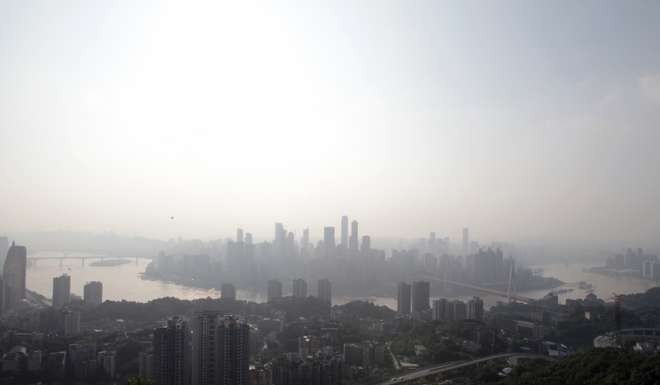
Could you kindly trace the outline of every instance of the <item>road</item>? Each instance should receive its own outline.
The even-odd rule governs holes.
[[[548,356],[533,354],[509,353],[503,353],[484,357],[469,361],[465,361],[451,362],[423,369],[400,376],[394,378],[396,379],[384,382],[378,385],[389,385],[398,384],[441,373],[493,360],[509,358],[528,358],[550,360],[554,360]]]
[[[400,362],[398,358],[396,356],[391,350],[391,347],[389,342],[387,345],[387,350],[392,360],[395,370],[399,371],[401,368]]]

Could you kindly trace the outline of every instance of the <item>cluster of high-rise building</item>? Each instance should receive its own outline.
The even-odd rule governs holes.
[[[641,277],[654,280],[660,280],[660,262],[656,256],[651,256],[642,263]]]
[[[303,230],[299,246],[300,254],[307,256],[331,257],[353,255],[361,253],[369,253],[371,249],[371,236],[365,235],[360,238],[359,233],[359,225],[357,221],[353,220],[350,224],[349,230],[349,216],[342,216],[339,240],[337,243],[335,226],[326,226],[323,228],[322,239],[315,247],[310,243],[309,228]],[[298,248],[295,241],[295,235],[291,232],[287,232],[282,223],[275,223],[275,237],[273,243],[275,250],[284,254],[288,252],[296,254]]]
[[[614,256],[607,259],[606,262],[606,266],[615,269],[619,270],[628,269],[637,270],[641,272],[643,265],[645,261],[651,261],[655,259],[654,256],[646,256],[642,248],[639,248],[635,250],[628,248],[625,253],[619,253]]]
[[[498,248],[494,250],[490,248],[485,250],[479,249],[475,254],[470,254],[465,258],[465,262],[469,280],[473,282],[477,282],[481,284],[502,284],[508,281],[515,268],[515,261],[511,258],[504,258],[502,250]]]
[[[71,277],[67,274],[63,274],[60,276],[53,278],[52,305],[55,308],[63,308],[70,304],[72,296],[71,293]],[[83,288],[83,300],[84,304],[93,306],[100,305],[103,301],[103,284],[98,281],[93,281],[85,284]]]
[[[1,295],[0,300],[2,312],[17,310],[26,297],[26,278],[27,250],[25,246],[19,246],[12,242],[6,255],[0,288]],[[71,301],[71,285],[70,276],[65,275],[53,278],[52,306],[60,311],[57,325],[53,325],[66,336],[80,334],[80,310],[67,308]],[[102,282],[88,282],[84,288],[84,303],[90,305],[98,305],[102,303]]]
[[[158,268],[160,272],[182,274],[204,280],[214,280],[219,276],[246,285],[257,286],[260,279],[266,278],[262,275],[267,272],[272,276],[284,276],[303,273],[301,262],[315,257],[327,259],[357,255],[370,255],[375,252],[371,247],[371,238],[367,236],[359,237],[357,220],[349,223],[347,215],[341,218],[341,228],[338,241],[334,226],[324,226],[321,239],[315,246],[310,240],[310,229],[303,229],[299,242],[293,232],[286,229],[283,223],[275,223],[273,241],[254,243],[252,235],[239,228],[236,232],[236,237],[227,241],[224,253],[224,261],[218,275],[213,273],[214,267],[208,255],[183,255],[180,264],[175,264],[170,256],[163,255],[158,258]]]
[[[147,268],[147,274],[155,270],[155,276],[170,279],[185,278],[222,288],[222,298],[235,298],[234,291],[224,283],[229,281],[241,288],[268,292],[268,302],[283,296],[283,283],[270,278],[292,280],[291,293],[294,297],[306,297],[312,289],[304,279],[318,281],[318,296],[327,300],[328,283],[321,280],[326,278],[333,282],[337,295],[373,296],[392,291],[394,282],[428,279],[432,276],[445,280],[442,290],[448,290],[449,280],[488,286],[502,290],[509,288],[520,290],[526,285],[532,285],[534,280],[520,274],[515,274],[515,263],[511,256],[516,250],[508,244],[494,243],[489,248],[480,248],[478,242],[471,240],[469,230],[463,229],[462,253],[460,242],[452,246],[448,237],[440,237],[432,231],[427,237],[410,242],[411,249],[392,249],[389,259],[385,251],[373,248],[369,236],[360,237],[358,221],[349,221],[349,216],[342,216],[338,232],[334,226],[324,226],[319,242],[312,244],[309,229],[304,229],[298,243],[295,235],[281,223],[274,223],[274,240],[256,243],[250,233],[237,229],[235,238],[215,244],[215,254],[204,254],[204,247],[196,247],[198,254],[186,255],[178,251],[179,255],[161,255],[152,265],[158,268]],[[419,313],[429,309],[430,300],[412,300],[427,297],[428,286],[420,285],[414,290],[411,283],[409,301],[398,293],[400,312]],[[509,257],[505,258],[505,250]]]
[[[317,283],[317,298],[318,298],[330,304],[332,303],[332,285],[329,279],[320,279]],[[283,286],[281,281],[273,279],[268,281],[267,288],[267,298],[268,302],[272,302],[282,298],[283,296]],[[292,281],[292,286],[291,295],[295,298],[306,298],[308,295],[308,286],[307,281],[301,278],[297,278]]]
[[[656,280],[660,280],[660,261],[658,256],[646,254],[642,248],[638,248],[635,250],[629,248],[623,253],[619,253],[611,257],[607,258],[605,268],[632,275],[637,275],[647,279]]]
[[[95,343],[70,343],[65,350],[48,352],[38,349],[29,350],[26,346],[17,345],[2,356],[2,370],[4,375],[28,373],[46,375],[52,378],[62,378],[67,374],[72,378],[79,380],[86,380],[92,378],[114,379],[116,374],[116,352],[112,350],[98,349]]]
[[[283,357],[272,364],[271,375],[271,381],[268,385],[342,385],[342,361],[341,356],[320,354],[318,355],[304,357],[296,356]]]
[[[371,236],[365,235],[360,238],[359,233],[359,226],[358,222],[354,220],[350,222],[350,230],[348,216],[342,216],[341,219],[339,243],[336,239],[336,232],[334,226],[324,226],[322,239],[315,248],[310,244],[309,237],[309,229],[304,230],[300,246],[302,254],[309,256],[315,255],[321,257],[331,258],[332,257],[354,255],[371,252]],[[277,229],[283,228],[281,223],[277,223],[275,243],[277,246],[278,240],[278,235],[283,233]],[[293,243],[295,240],[292,233],[289,233],[289,238]]]
[[[412,285],[405,282],[400,282],[397,287],[397,311],[402,314],[420,313],[430,309],[430,283],[427,281],[416,281],[412,283]]]
[[[5,245],[7,237],[0,237],[0,249],[6,249],[6,256],[4,260],[2,278],[0,286],[0,311],[6,312],[17,308],[26,297],[26,282],[27,250],[25,246],[16,245],[14,241],[7,249]],[[62,275],[53,279],[52,306],[59,309],[63,308],[71,302],[71,278],[66,274]],[[102,298],[103,286],[101,282],[94,281],[87,283],[84,287],[84,303],[90,305],[98,305],[102,303]]]
[[[483,300],[478,297],[474,297],[467,302],[467,303],[460,300],[449,300],[445,298],[437,299],[433,301],[432,312],[432,319],[435,321],[443,321],[445,322],[467,320],[483,320],[484,310]]]
[[[397,286],[397,312],[404,315],[407,314],[420,315],[432,309],[431,315],[433,320],[449,321],[457,321],[467,319],[482,320],[484,311],[483,301],[479,297],[474,297],[466,303],[459,300],[450,301],[444,298],[433,300],[432,308],[429,306],[430,302],[430,283],[427,281],[416,281],[411,284],[404,282],[400,282]]]
[[[253,237],[251,233],[244,233],[243,229],[240,228],[236,230],[236,236],[235,240],[227,242],[226,268],[228,276],[237,277],[244,281],[252,283],[256,282],[255,279],[256,266],[255,261],[256,247],[253,242]],[[207,263],[201,265],[203,269]]]
[[[81,330],[80,323],[81,313],[79,309],[70,306],[72,301],[71,286],[71,278],[68,274],[64,274],[53,279],[52,308],[60,310],[60,330],[67,336],[79,334]],[[102,296],[103,286],[101,282],[93,281],[85,284],[83,290],[83,304],[90,306],[99,306],[102,302]]]
[[[255,242],[252,235],[239,228],[231,239],[207,245],[191,244],[188,252],[183,245],[175,247],[173,255],[162,254],[147,269],[145,274],[166,279],[190,279],[217,287],[228,281],[240,288],[264,290],[263,283],[274,277],[290,279],[300,277],[317,280],[323,278],[332,280],[340,294],[357,293],[361,295],[377,295],[392,287],[383,283],[415,279],[418,274],[448,274],[460,281],[476,281],[490,283],[505,283],[508,269],[502,251],[478,250],[478,243],[470,240],[468,228],[464,229],[464,253],[460,253],[460,246],[452,249],[449,238],[437,236],[434,232],[412,243],[413,248],[406,250],[393,250],[389,259],[385,250],[373,248],[371,236],[360,234],[358,222],[342,215],[338,228],[331,226],[323,226],[319,241],[312,243],[310,229],[303,229],[299,238],[282,223],[275,223],[273,241]],[[296,290],[294,295],[299,295],[305,291]],[[268,298],[277,298],[277,294]]]
[[[140,372],[143,377],[153,379],[156,385],[248,385],[249,355],[249,325],[232,316],[223,316],[216,312],[209,311],[196,314],[193,319],[191,327],[185,320],[176,317],[169,320],[165,326],[155,329],[153,339],[153,352],[140,357]]]

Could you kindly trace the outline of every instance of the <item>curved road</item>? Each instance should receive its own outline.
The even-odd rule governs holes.
[[[379,384],[380,385],[389,385],[398,384],[433,375],[440,373],[457,369],[477,364],[493,360],[508,358],[519,358],[542,359],[550,361],[555,360],[549,356],[534,354],[512,353],[504,353],[484,357],[469,361],[450,362],[435,366],[426,368],[394,378],[390,380]]]

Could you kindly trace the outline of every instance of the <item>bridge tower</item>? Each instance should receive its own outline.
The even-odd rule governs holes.
[[[622,346],[622,341],[620,332],[622,327],[622,317],[621,304],[620,295],[613,293],[614,307],[614,317],[616,332],[615,330],[616,336],[616,342],[618,346]]]
[[[512,263],[511,262],[508,277],[507,296],[507,300],[510,304],[512,302],[512,298],[516,298],[515,288],[514,277],[514,264]]]

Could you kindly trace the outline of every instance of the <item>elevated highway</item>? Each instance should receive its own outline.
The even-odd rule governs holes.
[[[554,361],[555,359],[548,356],[535,354],[513,353],[504,353],[484,357],[468,361],[451,362],[418,370],[398,377],[393,378],[388,381],[380,383],[379,385],[388,385],[401,384],[407,382],[453,370],[471,366],[490,361],[502,359],[540,359],[548,361]]]

